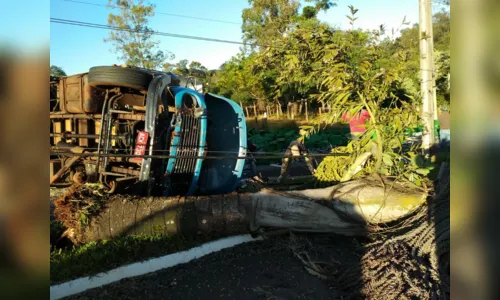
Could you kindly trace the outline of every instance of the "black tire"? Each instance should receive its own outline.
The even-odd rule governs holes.
[[[126,68],[111,66],[99,66],[97,67],[93,67],[89,70],[88,77],[89,85],[95,87],[126,87],[142,91],[148,89],[149,85],[153,78],[153,75],[149,72],[145,70],[132,68]]]

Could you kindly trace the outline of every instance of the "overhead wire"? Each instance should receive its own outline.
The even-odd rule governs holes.
[[[283,155],[286,153],[284,152],[279,152],[277,151],[273,152],[267,151],[257,152],[253,152],[245,151],[248,153],[254,156],[258,157],[262,155],[270,155],[268,154],[277,155]],[[237,151],[226,151],[208,150],[203,151],[206,153],[221,154],[239,154],[239,152]],[[116,151],[130,151],[130,149],[124,148],[116,148],[114,147],[109,150]],[[59,150],[58,151],[64,150],[68,150],[68,148],[62,147],[51,147],[51,151]],[[84,150],[91,151],[95,150],[96,151],[97,151],[98,147],[85,147]],[[154,150],[153,152],[157,153],[161,153],[170,152],[170,150]]]
[[[197,36],[156,31],[152,30],[137,30],[129,28],[125,28],[109,25],[99,24],[72,20],[56,18],[50,18],[50,22],[53,23],[76,26],[101,29],[110,30],[122,31],[135,33],[150,34],[160,36],[179,38],[195,40],[212,42],[241,45],[256,47],[265,47],[277,49],[288,50],[288,51],[292,50],[301,51],[298,49],[288,49],[284,47],[277,46],[276,44],[272,45],[259,44],[255,43],[249,43],[238,41],[220,39]],[[422,71],[427,71],[434,72],[437,70],[429,69],[418,69]]]
[[[54,18],[50,18],[50,23],[56,23],[75,26],[95,28],[121,31],[137,33],[149,34],[161,36],[180,38],[188,39],[205,41],[232,44],[254,46],[260,46],[254,43],[246,43],[239,41],[235,41],[204,37],[188,35],[163,32],[156,31],[150,30],[137,30],[129,28],[124,28],[110,25],[106,25],[86,22],[70,20],[66,19]]]
[[[138,158],[145,158],[168,159],[172,158],[179,159],[212,159],[216,160],[231,159],[249,159],[252,157],[244,156],[187,156],[165,155],[135,155],[131,154],[111,153],[91,153],[85,152],[81,153],[67,152],[51,152],[50,155],[57,156],[76,157],[74,156],[83,157],[93,157],[97,156],[104,157],[115,157]],[[300,157],[317,157],[340,156],[348,156],[351,154],[345,153],[336,153],[314,154],[311,153],[307,154],[301,154]],[[297,156],[291,155],[286,155],[280,156],[276,155],[272,156],[272,155],[259,157],[259,159],[272,159],[293,158],[297,158]]]
[[[172,16],[182,18],[194,19],[198,20],[214,22],[221,23],[239,25],[241,25],[241,23],[229,21],[200,17],[184,15],[180,14],[176,14],[161,12],[155,12],[155,14],[161,15]],[[120,7],[115,5],[111,5],[95,3],[85,1],[73,0],[63,0],[61,1],[75,3],[94,6],[111,8],[120,9]]]

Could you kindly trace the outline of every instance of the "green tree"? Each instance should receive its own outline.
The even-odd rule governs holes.
[[[168,72],[172,72],[179,75],[190,76],[190,75],[195,76],[201,79],[205,79],[207,75],[208,69],[199,62],[195,61],[190,62],[186,59],[183,59],[174,64],[172,63],[163,63],[163,70]]]
[[[245,42],[254,43],[261,45],[269,44],[269,42],[274,40],[284,34],[294,20],[300,5],[299,0],[248,0],[251,7],[243,10],[242,15],[243,22],[242,26],[243,38]]]
[[[437,89],[436,94],[438,103],[443,104],[449,104],[450,98],[450,93],[448,88],[450,68],[450,13],[446,11],[442,11],[433,15],[433,21],[434,61],[436,69],[436,85]],[[420,60],[418,24],[414,24],[412,27],[402,30],[400,36],[392,45],[393,52],[399,49],[408,49],[405,53],[406,57],[405,62],[405,67],[410,78],[418,85],[420,78],[419,74],[420,66]]]
[[[173,54],[159,50],[159,41],[153,40],[154,31],[148,27],[148,22],[150,18],[154,16],[155,5],[144,4],[144,0],[109,0],[108,6],[119,9],[119,14],[110,13],[108,16],[108,25],[121,29],[119,30],[113,30],[109,33],[109,37],[105,41],[113,44],[115,50],[119,55],[119,59],[123,60],[128,65],[151,69],[157,69],[162,68],[166,60],[173,58]]]
[[[311,2],[315,3],[314,9],[315,9],[316,14],[321,10],[326,12],[329,9],[337,5],[334,1],[328,0],[306,0],[306,2]]]
[[[449,0],[436,0],[432,1],[433,3],[434,4],[435,4],[443,6],[448,7],[450,6],[450,2],[452,1]]]
[[[50,68],[50,76],[59,77],[67,76],[66,72],[60,67],[55,65],[51,65]]]
[[[303,17],[298,12],[300,5],[300,0],[248,0],[251,7],[243,10],[242,15],[243,23],[242,25],[243,39],[246,43],[267,46],[279,39],[295,24]],[[306,8],[304,17],[309,19],[315,17],[320,10],[326,11],[334,5],[334,2],[327,0],[308,0],[305,2],[312,2],[316,5],[312,8]]]
[[[316,8],[312,6],[305,6],[302,11],[302,16],[307,19],[311,19],[316,17],[317,13]]]
[[[208,71],[208,69],[199,62],[195,61],[192,61],[189,65],[189,69],[192,70],[197,70]]]
[[[176,64],[170,63],[171,62],[167,62],[165,63],[164,63],[162,67],[163,67],[163,71],[168,72],[173,72],[175,70]]]
[[[229,60],[222,65],[220,70],[217,73],[217,79],[210,88],[211,91],[218,90],[220,94],[239,102],[249,104],[256,100],[263,98],[266,94],[259,90],[259,83],[258,78],[252,74],[251,66],[252,56],[245,56],[242,52]]]
[[[173,72],[180,75],[189,75],[188,62],[190,62],[186,59],[183,59],[176,63],[174,66]]]
[[[338,158],[327,159],[318,173],[321,181],[332,181],[351,178],[355,170],[364,160],[364,173],[376,173],[397,175],[417,185],[421,184],[422,177],[418,174],[416,166],[404,164],[405,155],[397,152],[405,138],[405,129],[416,127],[418,120],[418,87],[407,74],[406,65],[409,49],[395,45],[393,40],[383,38],[385,30],[383,26],[374,31],[358,30],[338,31],[324,24],[317,25],[313,31],[306,30],[298,24],[288,34],[279,40],[280,47],[270,47],[262,50],[257,54],[254,63],[260,73],[270,69],[277,72],[271,93],[275,99],[287,99],[292,95],[317,101],[331,106],[334,113],[323,115],[316,124],[341,122],[344,114],[355,115],[363,109],[367,110],[371,116],[366,135],[359,141],[353,140],[345,148],[337,149],[351,154],[350,159],[328,163]],[[357,10],[352,6],[350,18],[353,29]],[[346,165],[355,166],[346,170]],[[314,130],[314,126],[305,129]]]
[[[205,80],[207,76],[208,69],[199,62],[195,61],[192,61],[189,65],[189,74],[198,78]]]
[[[450,47],[451,24],[450,13],[443,11],[433,15],[433,26],[434,46],[435,50],[442,51],[449,51]]]

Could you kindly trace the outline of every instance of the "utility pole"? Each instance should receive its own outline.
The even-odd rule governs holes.
[[[430,0],[419,0],[419,27],[420,49],[420,64],[421,84],[422,102],[421,117],[423,122],[422,145],[423,149],[427,152],[435,142],[434,121],[434,110],[436,100],[434,94],[435,83],[433,76],[433,71],[434,65],[433,61],[432,24],[432,9]]]
[[[428,1],[428,9],[430,16],[428,19],[429,22],[428,25],[430,35],[429,44],[430,50],[432,57],[432,87],[433,94],[432,99],[433,106],[434,132],[434,142],[439,145],[439,128],[438,111],[436,91],[437,90],[436,85],[437,71],[435,67],[434,56],[433,30],[433,20],[432,5],[432,1]]]

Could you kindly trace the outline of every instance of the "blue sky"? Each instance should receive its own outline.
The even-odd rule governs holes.
[[[108,34],[107,30],[50,23],[50,63],[60,66],[69,74],[87,72],[91,66],[121,63],[117,58],[117,54],[112,51],[112,45],[104,42]],[[399,27],[404,16],[412,23],[418,22],[418,0],[337,0],[338,6],[331,9],[326,13],[320,13],[319,18],[324,21],[342,28],[349,28],[349,23],[345,15],[349,13],[348,5],[352,5],[359,9],[357,27],[372,29],[376,28],[381,24],[385,24],[388,29]],[[156,11],[161,12],[222,20],[240,23],[242,9],[248,7],[248,0],[191,0],[187,1],[171,0],[149,0],[157,6]],[[232,56],[239,52],[239,46],[235,45],[156,36],[161,43],[161,48],[175,54],[174,62],[182,59],[195,60],[200,62],[209,68],[217,68]],[[236,24],[218,23],[157,14],[150,22],[150,27],[157,31],[172,33],[240,41],[241,35],[240,25]],[[50,17],[102,24],[106,24],[107,16],[112,10],[102,7],[70,2],[63,0],[50,0]],[[29,32],[35,40],[42,37],[35,28]],[[79,0],[100,4],[106,4],[108,0]]]

